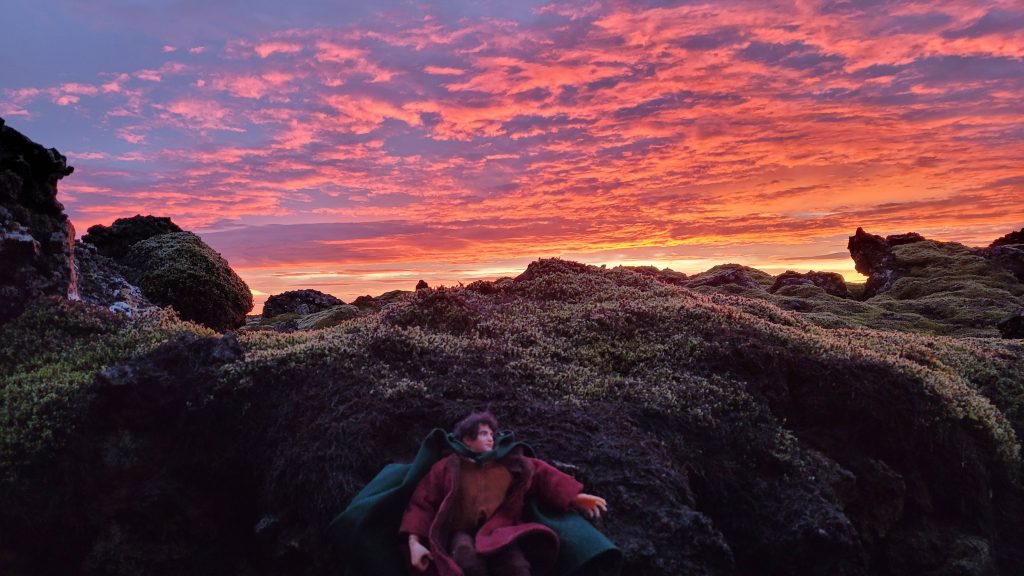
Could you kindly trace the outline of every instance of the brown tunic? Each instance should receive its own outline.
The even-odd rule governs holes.
[[[493,461],[480,465],[468,459],[460,459],[460,478],[457,496],[457,504],[454,526],[455,532],[466,532],[472,534],[489,519],[504,501],[511,482],[511,474],[504,465]]]

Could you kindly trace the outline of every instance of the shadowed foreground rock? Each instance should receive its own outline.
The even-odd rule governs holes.
[[[344,574],[344,558],[333,558],[323,528],[385,463],[410,459],[421,438],[434,426],[449,426],[472,408],[489,408],[544,458],[568,469],[610,504],[600,528],[626,553],[625,574],[664,575],[798,574],[803,575],[1019,574],[1024,570],[1020,444],[1024,346],[1009,340],[961,340],[855,329],[825,329],[759,300],[689,291],[628,270],[607,270],[559,260],[542,260],[514,280],[418,291],[335,329],[287,334],[252,332],[229,338],[178,337],[133,360],[112,364],[82,386],[82,398],[60,421],[77,423],[74,436],[20,466],[0,496],[0,525],[18,537],[0,539],[4,574],[57,573],[114,574]],[[28,369],[20,355],[0,362],[7,375]]]

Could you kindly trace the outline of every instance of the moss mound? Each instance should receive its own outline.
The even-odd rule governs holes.
[[[96,373],[109,366],[152,350],[161,342],[178,335],[190,333],[208,333],[204,328],[178,320],[172,312],[157,310],[132,318],[114,314],[101,307],[55,298],[46,298],[37,301],[15,320],[0,326],[0,476],[10,481],[21,465],[62,446],[74,432],[87,399],[90,386]]]
[[[172,306],[183,319],[198,322],[218,331],[236,329],[244,324],[246,315],[253,307],[252,295],[247,285],[230,267],[227,261],[191,232],[179,232],[155,236],[132,245],[124,260],[126,265],[132,270],[131,279],[153,303]]]
[[[254,331],[223,338],[176,340],[105,370],[91,399],[84,398],[75,446],[53,456],[47,495],[63,504],[49,515],[13,512],[0,500],[0,521],[54,541],[74,541],[65,557],[54,559],[47,544],[20,537],[13,553],[31,567],[93,566],[85,572],[330,574],[345,570],[345,559],[331,557],[323,528],[385,463],[410,459],[423,435],[436,426],[449,426],[473,408],[489,408],[543,457],[569,470],[611,503],[601,527],[626,553],[625,574],[885,574],[936,573],[1015,574],[1024,569],[1020,443],[1022,428],[1024,346],[1014,341],[938,337],[854,328],[824,328],[804,315],[762,300],[667,285],[654,274],[545,259],[516,278],[452,288],[423,289],[331,328],[284,333]],[[787,286],[772,296],[872,307],[814,292],[818,286]]]

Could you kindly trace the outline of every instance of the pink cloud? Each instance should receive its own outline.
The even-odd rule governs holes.
[[[424,70],[427,74],[436,75],[461,75],[465,74],[465,71],[457,68],[434,66],[426,66]]]
[[[261,58],[265,59],[274,54],[294,54],[300,52],[302,48],[301,44],[279,41],[270,41],[255,45],[253,49]]]
[[[362,262],[389,257],[380,247],[392,243],[414,263],[563,253],[602,254],[773,243],[781,254],[806,242],[834,242],[860,225],[896,232],[903,226],[940,231],[948,237],[978,237],[995,228],[1020,228],[1022,213],[1020,107],[1024,95],[1021,32],[986,22],[987,7],[963,0],[892,5],[887,12],[823,11],[818,3],[787,5],[744,2],[654,7],[627,3],[551,4],[530,20],[390,16],[357,28],[293,29],[229,41],[208,58],[101,77],[97,82],[5,90],[1,109],[37,115],[58,98],[91,127],[97,139],[108,134],[137,146],[137,166],[124,173],[118,148],[82,144],[75,178],[92,178],[67,205],[76,214],[110,214],[142,206],[193,225],[296,224],[336,219],[439,225],[448,243],[383,230],[371,239],[323,238],[265,262],[275,266],[318,258]],[[507,226],[509,216],[540,224]]]

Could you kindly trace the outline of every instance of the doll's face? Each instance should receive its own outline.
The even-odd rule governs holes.
[[[492,450],[494,446],[494,434],[492,429],[487,424],[479,424],[476,437],[466,437],[462,438],[462,442],[473,451],[479,453],[486,452]]]

